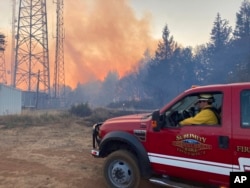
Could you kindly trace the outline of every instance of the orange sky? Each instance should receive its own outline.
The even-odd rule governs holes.
[[[103,80],[109,71],[117,71],[121,77],[132,70],[142,57],[147,48],[153,54],[157,46],[158,41],[153,37],[152,30],[152,15],[146,13],[138,19],[136,13],[130,4],[130,0],[72,0],[64,0],[64,26],[65,30],[64,49],[64,60],[65,80],[66,84],[74,88],[80,83],[85,83],[89,81],[99,79]],[[53,84],[54,78],[55,41],[56,19],[56,5],[50,1],[47,4],[49,43],[50,71],[50,83]],[[5,53],[5,59],[7,70],[11,69],[10,53],[11,49],[11,26],[9,23],[9,29],[2,28],[0,32],[2,32],[7,35],[7,45]],[[10,74],[7,79],[10,80]],[[8,7],[10,11],[11,6]],[[9,18],[11,21],[11,14]]]
[[[91,4],[81,0],[75,0],[73,1],[65,1],[64,6],[64,20],[65,34],[64,53],[65,75],[66,85],[69,85],[74,88],[79,83],[84,83],[91,80],[98,79],[103,79],[109,71],[118,71],[119,75],[122,76],[133,69],[133,66],[142,58],[145,51],[148,47],[153,53],[158,42],[151,36],[150,19],[151,19],[150,15],[145,15],[140,20],[136,17],[135,13],[126,0],[109,0],[108,2],[103,0],[92,0]]]

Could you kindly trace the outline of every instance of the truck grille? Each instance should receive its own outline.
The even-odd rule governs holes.
[[[97,123],[93,125],[93,131],[92,129],[93,133],[92,131],[93,146],[94,150],[97,146],[99,146],[101,140],[99,136],[99,132],[100,126],[103,124],[101,123]]]

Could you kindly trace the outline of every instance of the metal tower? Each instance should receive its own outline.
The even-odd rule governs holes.
[[[5,84],[7,84],[6,75],[5,57],[4,53],[5,49],[5,35],[0,33],[0,83]]]
[[[47,11],[46,0],[20,0],[19,7],[17,28],[16,41],[16,49],[14,71],[14,87],[16,87],[26,91],[36,91],[44,93],[50,93],[50,78],[49,63],[48,42],[47,19]]]
[[[64,63],[64,32],[63,9],[63,0],[57,0],[55,1],[56,5],[56,11],[57,15],[56,24],[56,45],[55,58],[54,77],[54,97],[62,100],[63,99],[65,98],[65,82]]]
[[[14,70],[15,62],[14,64],[15,60],[15,42],[16,28],[17,20],[16,15],[17,15],[16,11],[18,6],[17,0],[12,0],[12,29],[11,33],[12,32],[11,49],[11,72],[10,70],[11,74],[11,85],[14,86]]]

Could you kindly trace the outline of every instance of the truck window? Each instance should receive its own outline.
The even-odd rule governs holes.
[[[198,112],[199,114],[200,109],[197,108],[198,105],[197,104],[198,97],[200,94],[201,93],[197,93],[190,95],[186,96],[179,101],[175,103],[172,107],[165,112],[165,126],[163,127],[176,127],[179,123],[181,121],[184,119],[191,117],[194,117]],[[215,100],[214,101],[212,105],[216,110],[218,116],[217,116],[219,120],[219,124],[221,124],[221,117],[220,117],[222,113],[221,111],[223,95],[221,92],[208,92],[212,94]],[[200,124],[203,125],[205,124]]]
[[[242,90],[241,97],[241,126],[243,127],[250,128],[250,90],[244,90],[243,92]]]

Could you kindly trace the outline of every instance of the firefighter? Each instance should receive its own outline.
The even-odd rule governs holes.
[[[202,125],[200,124],[213,125],[220,124],[220,119],[219,114],[216,108],[213,107],[212,104],[215,101],[213,95],[209,94],[200,94],[198,98],[197,104],[199,109],[200,109],[200,112],[195,115],[194,117],[190,117],[183,120],[178,123],[181,125]]]

